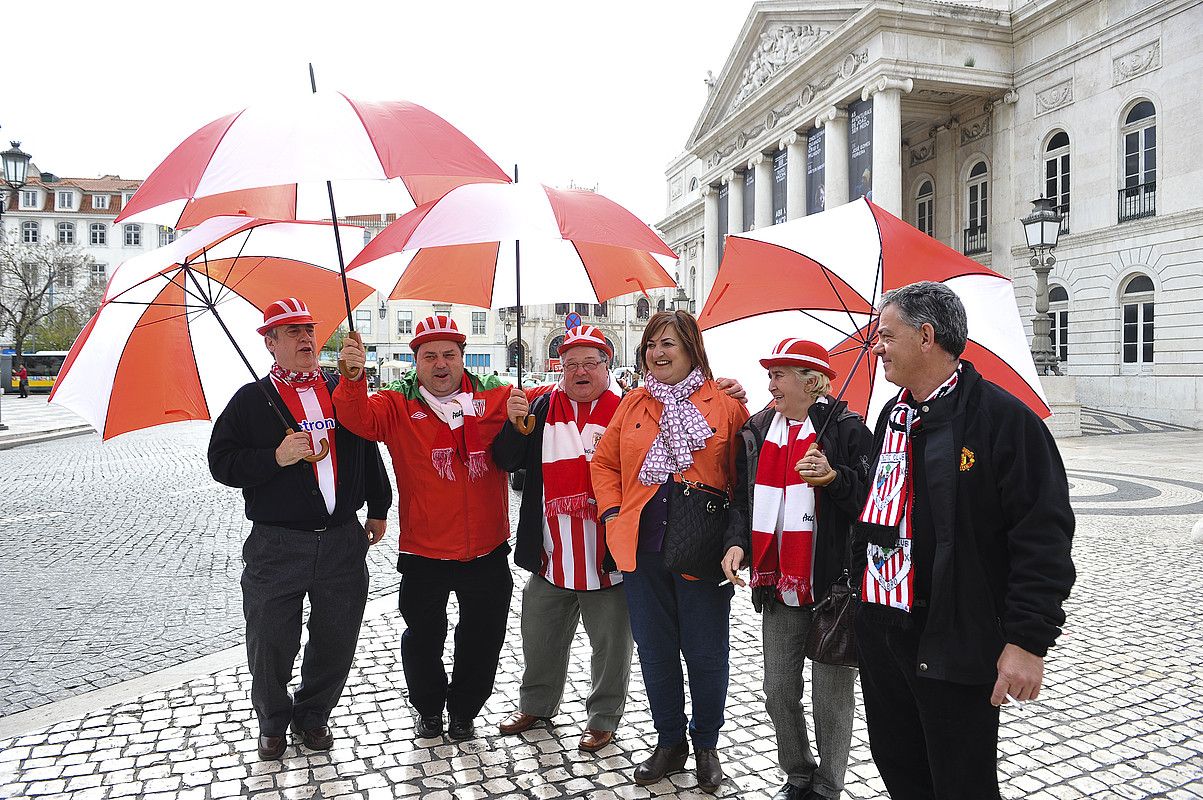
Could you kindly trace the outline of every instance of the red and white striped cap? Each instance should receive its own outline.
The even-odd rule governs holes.
[[[298,324],[302,325],[316,323],[305,303],[295,298],[285,298],[271,303],[264,310],[263,325],[256,329],[260,335],[264,335],[271,329],[278,326]]]
[[[828,351],[820,345],[811,341],[795,338],[788,338],[783,340],[774,348],[771,356],[760,360],[760,364],[765,368],[776,366],[791,366],[814,370],[825,375],[830,379],[834,379],[837,375],[830,365]]]
[[[421,345],[430,341],[443,341],[466,342],[466,336],[459,331],[453,319],[448,315],[432,315],[422,320],[416,325],[413,338],[410,343],[411,349],[416,353]]]
[[[612,348],[607,342],[603,333],[596,327],[589,325],[582,325],[567,329],[564,341],[559,348],[561,357],[566,350],[574,347],[585,346],[597,348],[606,354],[606,358],[613,358]]]

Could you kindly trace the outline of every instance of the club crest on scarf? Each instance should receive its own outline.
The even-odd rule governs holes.
[[[887,594],[891,593],[906,581],[912,569],[911,552],[912,539],[900,539],[897,545],[892,547],[884,547],[872,544],[868,546],[868,557],[867,570],[871,579],[881,591]]]
[[[906,453],[882,453],[874,480],[872,500],[875,506],[880,510],[886,509],[899,493],[905,484],[907,467],[906,462]]]

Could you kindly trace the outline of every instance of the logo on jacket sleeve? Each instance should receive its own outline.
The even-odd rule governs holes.
[[[428,416],[424,411],[418,410],[411,414],[411,419],[419,421],[424,419]]]
[[[966,447],[963,447],[961,452],[960,459],[959,470],[962,472],[967,472],[975,465],[975,456],[974,452]]]

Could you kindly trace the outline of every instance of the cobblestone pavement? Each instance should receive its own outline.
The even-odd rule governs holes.
[[[333,721],[339,742],[331,753],[313,754],[290,747],[282,763],[256,761],[246,669],[240,665],[0,741],[0,797],[360,798],[505,798],[703,796],[687,772],[645,789],[632,785],[629,772],[655,740],[637,667],[618,741],[595,757],[576,752],[588,672],[588,650],[581,636],[572,657],[571,683],[555,729],[536,728],[519,737],[496,736],[496,724],[511,710],[522,674],[515,604],[495,692],[477,723],[481,738],[458,744],[437,740],[414,741],[397,652],[401,627],[395,611],[377,614],[365,622],[357,662]],[[1052,654],[1041,699],[1019,710],[1004,709],[1000,749],[1004,797],[1061,800],[1081,798],[1203,797],[1203,606],[1197,598],[1203,579],[1202,546],[1187,539],[1203,504],[1201,433],[1067,440],[1062,444],[1080,517],[1074,553],[1079,572],[1065,633]],[[733,671],[722,750],[728,777],[719,796],[766,797],[780,784],[772,735],[760,692],[759,625],[744,592],[737,597],[732,624]],[[858,712],[846,793],[851,798],[884,797]],[[222,503],[196,498],[171,529],[214,522]],[[120,545],[155,564],[172,543],[163,537],[158,545]],[[176,481],[156,474],[141,496],[153,497]],[[13,577],[12,558],[0,552],[0,581]],[[219,594],[215,571],[205,579],[205,592]],[[148,455],[158,440],[152,435],[135,450]],[[74,520],[96,537],[105,525]],[[67,451],[59,450],[49,461],[71,463]]]

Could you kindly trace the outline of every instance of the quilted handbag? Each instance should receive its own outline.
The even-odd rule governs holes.
[[[663,544],[664,565],[672,571],[697,578],[721,582],[724,578],[721,567],[722,547],[727,526],[730,501],[726,492],[699,482],[682,480],[674,481],[669,500],[667,527]]]
[[[850,584],[847,572],[831,586],[827,596],[812,608],[812,618],[805,647],[805,656],[818,663],[853,667],[857,666],[857,655],[853,625],[855,612],[859,599]]]

